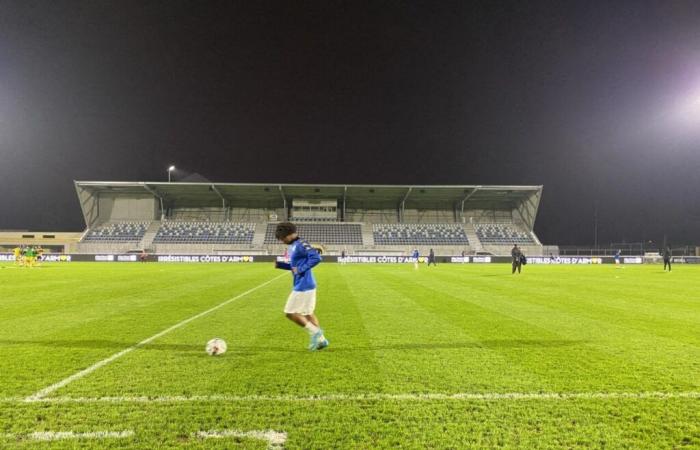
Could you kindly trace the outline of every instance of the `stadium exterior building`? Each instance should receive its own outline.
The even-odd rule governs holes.
[[[280,255],[285,248],[274,240],[274,229],[277,222],[289,220],[298,224],[301,234],[312,243],[322,246],[327,255],[405,255],[417,248],[424,256],[432,247],[437,255],[450,256],[484,254],[507,255],[516,242],[528,255],[549,254],[553,249],[544,249],[533,230],[542,194],[542,186],[441,186],[272,184],[156,182],[119,182],[75,181],[75,186],[87,228],[75,246],[76,254],[125,253],[143,250],[157,254]]]

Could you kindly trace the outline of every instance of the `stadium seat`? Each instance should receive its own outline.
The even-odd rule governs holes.
[[[530,233],[520,229],[515,224],[493,223],[487,224],[475,224],[476,235],[483,244],[503,245],[522,244],[527,244],[534,245],[536,243]]]
[[[462,226],[458,224],[373,224],[373,230],[374,240],[376,245],[458,245],[463,246],[469,244],[467,236]]]
[[[255,223],[209,222],[189,222],[167,221],[162,224],[157,233],[153,241],[154,244],[252,244],[255,229]]]
[[[104,243],[118,243],[139,242],[143,237],[150,222],[109,222],[89,230],[81,242]]]
[[[327,245],[339,244],[352,245],[363,245],[361,224],[329,223],[302,223],[297,225],[297,229],[300,236],[312,243]],[[264,242],[266,244],[278,244],[279,242],[275,237],[275,230],[278,223],[269,223],[267,227]]]

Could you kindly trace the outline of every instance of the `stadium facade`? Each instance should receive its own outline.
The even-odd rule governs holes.
[[[424,255],[432,248],[439,255],[446,256],[484,254],[507,255],[515,242],[531,255],[546,254],[533,230],[542,194],[542,186],[432,186],[234,183],[132,182],[74,181],[87,228],[75,248],[76,254],[125,253],[143,250],[155,254],[266,255],[282,254],[284,247],[275,241],[273,231],[277,222],[289,220],[298,224],[302,235],[331,255],[404,255],[416,248]]]

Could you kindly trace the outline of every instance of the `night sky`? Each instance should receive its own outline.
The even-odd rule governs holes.
[[[163,181],[169,164],[179,167],[174,179],[196,172],[214,181],[241,182],[423,184],[543,184],[544,194],[535,230],[543,242],[555,244],[593,244],[593,211],[598,203],[600,243],[662,239],[665,233],[673,243],[700,243],[700,1],[501,2],[435,1],[171,1],[0,1],[0,229],[82,230],[84,226],[72,180]]]

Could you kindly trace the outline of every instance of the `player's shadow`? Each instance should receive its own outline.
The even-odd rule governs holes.
[[[132,342],[121,342],[106,340],[94,339],[92,340],[29,340],[25,341],[19,340],[0,340],[0,345],[35,345],[54,348],[75,348],[106,349],[123,350],[136,344]],[[164,350],[190,352],[203,352],[204,345],[184,344],[176,343],[172,344],[166,343],[151,343],[137,347],[146,350]]]
[[[585,344],[590,341],[578,340],[547,340],[503,339],[501,340],[489,340],[465,342],[436,342],[432,343],[422,342],[402,343],[379,345],[352,346],[332,345],[327,352],[336,353],[357,353],[379,351],[390,351],[433,350],[485,349],[550,348],[576,346]],[[263,347],[247,346],[241,349],[244,353],[271,352],[284,352],[297,353],[301,350],[295,347],[275,347],[267,346]]]

